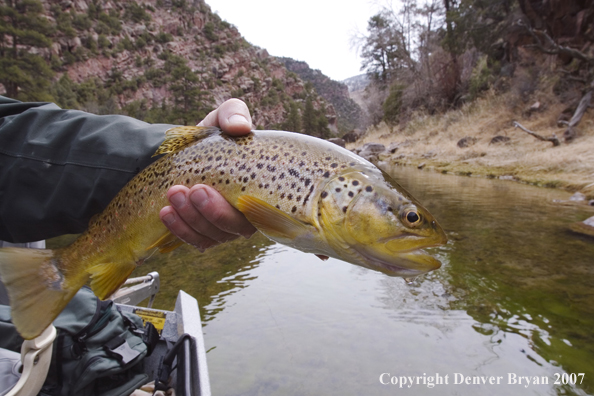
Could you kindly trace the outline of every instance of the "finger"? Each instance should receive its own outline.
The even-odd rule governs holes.
[[[197,126],[218,126],[226,133],[237,136],[249,133],[252,128],[252,122],[248,107],[244,102],[238,99],[229,99],[207,115]]]
[[[221,230],[227,233],[237,235],[241,235],[247,238],[251,237],[257,230],[245,217],[244,215],[228,203],[223,196],[211,187],[204,185],[194,185],[190,191],[190,200],[194,206],[209,223],[214,225]]]
[[[190,201],[187,197],[191,194],[191,190],[184,186],[178,185],[169,189],[167,195],[170,202],[179,217],[188,227],[181,225],[178,231],[183,233],[184,241],[194,244],[193,240],[198,239],[203,240],[202,236],[206,237],[219,243],[226,242],[236,238],[236,234],[226,232],[222,230],[215,224],[211,224]],[[192,230],[200,236],[197,237],[188,229]]]
[[[197,248],[202,252],[203,252],[208,248],[218,244],[219,243],[203,235],[199,234],[194,230],[184,221],[181,218],[174,208],[170,206],[162,208],[159,215],[161,220],[170,231],[173,234],[183,241]]]

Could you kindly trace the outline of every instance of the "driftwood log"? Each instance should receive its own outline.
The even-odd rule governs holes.
[[[567,128],[563,135],[564,141],[567,143],[571,141],[576,137],[577,133],[574,127],[577,126],[590,105],[592,98],[594,81],[590,88],[582,98],[575,112],[571,119],[567,125]]]
[[[513,123],[514,127],[522,129],[522,130],[538,139],[542,141],[548,141],[553,143],[553,146],[559,146],[560,144],[559,140],[554,133],[551,137],[544,137],[534,132],[529,130],[519,123],[515,121]]]

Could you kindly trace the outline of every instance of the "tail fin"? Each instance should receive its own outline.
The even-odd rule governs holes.
[[[57,265],[59,261],[54,250],[14,248],[1,248],[0,253],[0,278],[6,287],[10,298],[12,320],[16,328],[24,339],[33,339],[49,326],[67,304],[84,282],[79,285],[70,285],[71,282],[67,282]]]

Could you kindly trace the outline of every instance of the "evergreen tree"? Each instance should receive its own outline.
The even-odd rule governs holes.
[[[165,66],[165,71],[171,73],[170,78],[170,89],[173,95],[174,108],[172,110],[171,117],[185,125],[192,123],[193,124],[207,115],[211,108],[204,103],[204,98],[207,92],[200,89],[199,82],[199,78],[187,65],[186,60],[178,56],[170,55],[167,60]]]
[[[45,48],[50,47],[52,43],[48,36],[52,33],[53,29],[47,19],[42,16],[43,10],[41,2],[37,0],[4,0],[4,4],[0,4],[0,81],[5,87],[7,96],[28,101],[52,100],[51,94],[47,93],[53,72],[45,59],[41,56],[27,51],[32,47],[38,47]]]
[[[305,107],[302,117],[302,126],[304,134],[314,135],[315,133],[317,124],[315,111],[311,97],[308,96],[306,100]]]
[[[299,112],[299,108],[297,103],[293,101],[287,106],[288,114],[285,122],[282,128],[288,131],[300,132],[302,128],[302,124],[301,119]]]
[[[317,119],[316,130],[316,135],[321,138],[326,139],[327,139],[331,136],[330,134],[330,130],[328,124],[328,120],[324,114],[320,114]]]

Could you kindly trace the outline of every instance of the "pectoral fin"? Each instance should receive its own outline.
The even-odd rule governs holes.
[[[277,240],[291,240],[310,232],[311,226],[293,218],[284,212],[257,198],[250,196],[242,196],[238,198],[237,207],[256,228],[271,238]]]
[[[174,250],[185,243],[168,231],[161,237],[156,241],[145,249],[148,251],[154,248],[159,248],[159,253],[168,253]]]

